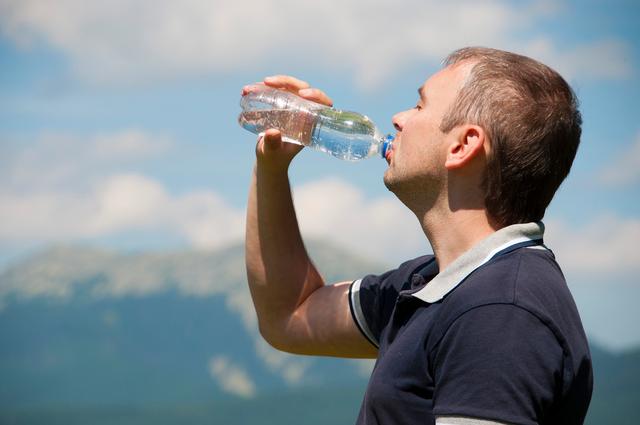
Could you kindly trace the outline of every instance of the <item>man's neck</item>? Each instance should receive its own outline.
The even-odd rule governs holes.
[[[425,214],[421,222],[423,230],[429,240],[438,263],[439,271],[443,270],[460,256],[484,239],[500,229],[490,222],[485,210],[459,210],[454,212],[450,211],[439,214],[432,212]]]

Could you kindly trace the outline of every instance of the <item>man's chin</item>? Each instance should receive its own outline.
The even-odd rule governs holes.
[[[389,191],[394,192],[394,188],[398,187],[397,186],[397,180],[393,175],[390,168],[388,168],[385,172],[383,176],[383,181],[385,186]]]

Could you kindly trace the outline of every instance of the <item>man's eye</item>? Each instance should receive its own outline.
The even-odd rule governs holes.
[[[417,105],[413,108],[415,109],[419,110],[418,111],[422,109],[423,108],[419,105]]]

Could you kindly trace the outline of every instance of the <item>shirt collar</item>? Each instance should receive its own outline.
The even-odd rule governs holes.
[[[478,268],[485,264],[502,252],[517,245],[526,244],[534,244],[541,245],[545,225],[541,222],[531,222],[533,223],[515,224],[502,228],[481,241],[469,250],[460,256],[444,270],[431,279],[425,287],[411,295],[427,303],[433,303],[440,300],[457,286],[469,275]]]

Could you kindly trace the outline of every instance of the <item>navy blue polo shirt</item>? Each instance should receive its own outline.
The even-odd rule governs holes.
[[[518,424],[582,424],[590,401],[592,389],[592,370],[588,344],[576,306],[553,254],[542,243],[543,223],[526,223],[505,227],[482,241],[440,272],[434,256],[423,256],[404,263],[396,269],[378,276],[370,275],[352,283],[349,296],[352,315],[360,330],[378,349],[378,357],[364,397],[357,424],[434,424],[436,416],[460,416]]]

